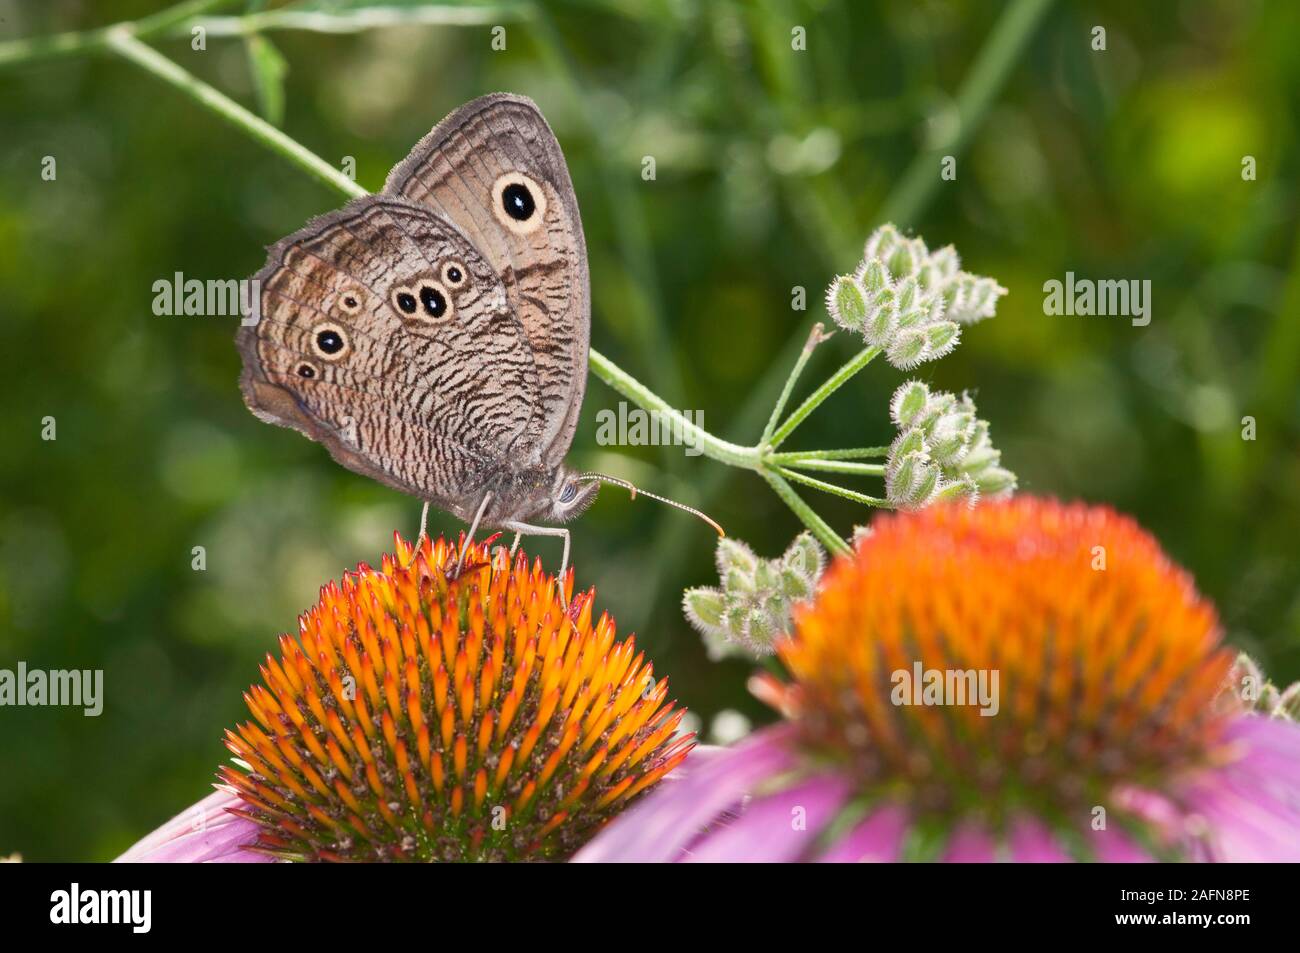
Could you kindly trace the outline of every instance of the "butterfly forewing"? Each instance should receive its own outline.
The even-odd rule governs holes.
[[[522,327],[536,368],[538,387],[538,439],[531,449],[538,463],[549,469],[560,465],[572,442],[585,387],[590,327],[589,290],[586,251],[576,198],[560,146],[535,104],[523,97],[495,93],[466,104],[437,125],[391,173],[384,191],[416,203],[457,224],[502,279],[509,306]]]

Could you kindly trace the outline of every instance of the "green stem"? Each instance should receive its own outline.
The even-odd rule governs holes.
[[[883,464],[866,464],[848,461],[812,459],[795,457],[782,462],[781,467],[809,470],[813,470],[869,476],[883,476],[886,468]],[[769,458],[768,463],[775,462]]]
[[[940,164],[944,156],[960,154],[983,118],[1029,41],[1052,0],[1017,0],[1003,8],[1002,15],[980,50],[955,98],[955,113],[946,124],[947,132],[926,151],[917,155],[884,205],[880,220],[906,227],[930,199],[941,183]]]
[[[785,464],[793,461],[814,460],[840,460],[869,459],[885,457],[889,454],[889,446],[880,447],[782,452],[768,454],[765,459],[770,463]]]
[[[593,373],[612,388],[642,408],[660,413],[682,428],[683,439],[688,445],[697,447],[706,455],[729,465],[755,470],[759,464],[758,450],[721,440],[690,421],[677,410],[593,348],[589,352],[589,367]]]
[[[190,18],[227,6],[233,6],[237,0],[187,0],[174,6],[135,21],[127,21],[90,30],[11,40],[0,44],[0,67],[8,66],[86,52],[101,50],[110,45],[110,37],[124,30],[139,38],[169,31]]]
[[[247,132],[253,138],[297,165],[322,182],[351,198],[368,195],[367,191],[340,171],[279,130],[147,45],[139,41],[127,25],[110,30],[105,42],[111,49]]]
[[[781,476],[843,498],[869,506],[880,507],[888,505],[886,500],[874,497],[854,491],[806,475],[781,466],[777,471]]]
[[[793,488],[780,474],[768,469],[762,469],[762,474],[764,478],[782,500],[809,528],[827,550],[833,554],[848,554],[851,550],[847,543],[810,507],[801,499]]]
[[[881,353],[880,349],[875,347],[867,347],[844,365],[800,405],[772,436],[769,442],[764,445],[774,449],[780,446],[807,417],[823,402]]]
[[[818,344],[827,339],[823,324],[819,323],[815,324],[790,374],[765,426],[759,445],[768,446],[777,423],[784,410],[793,389]]]

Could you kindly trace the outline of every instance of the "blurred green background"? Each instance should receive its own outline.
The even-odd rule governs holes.
[[[965,265],[1009,288],[996,319],[968,330],[957,353],[916,375],[949,391],[971,388],[1023,490],[1110,503],[1139,517],[1218,605],[1231,637],[1281,682],[1300,678],[1300,279],[1297,212],[1300,4],[1206,0],[1163,3],[758,2],[596,0],[457,11],[469,25],[410,23],[342,35],[289,29],[268,33],[287,66],[282,127],[331,163],[355,156],[358,182],[372,189],[440,117],[477,94],[508,89],[536,98],[562,141],[583,212],[593,280],[593,344],[721,436],[752,443],[834,274],[853,268],[868,231],[886,219],[961,251]],[[154,316],[152,283],[163,278],[246,278],[263,264],[263,247],[342,199],[130,63],[102,54],[0,68],[0,597],[0,668],[103,668],[106,702],[98,719],[69,708],[0,708],[0,849],[31,859],[108,859],[206,792],[259,661],[328,579],[387,550],[393,529],[414,533],[420,504],[338,468],[317,444],[254,420],[239,399],[233,318]],[[712,582],[713,535],[689,517],[609,489],[573,530],[577,576],[645,647],[707,733],[719,711],[767,718],[745,690],[746,663],[710,664],[678,608],[683,587]],[[758,478],[676,450],[597,448],[594,415],[618,397],[593,379],[571,459],[700,505],[766,556],[784,549],[800,525]],[[873,445],[891,438],[884,402],[904,376],[878,361],[804,425],[788,448]],[[1152,322],[1044,315],[1042,284],[1071,270],[1081,277],[1151,279]],[[151,2],[0,1],[0,40],[135,19],[162,7]],[[150,39],[163,53],[252,108],[259,103],[245,42],[213,32],[200,52],[183,36]],[[844,534],[871,514],[810,489],[805,495]],[[805,389],[855,350],[842,334],[821,349]],[[939,180],[942,155],[957,156],[957,180]],[[791,311],[792,287],[808,289],[808,311]],[[491,25],[506,26],[507,50],[491,50]],[[191,569],[191,548],[206,546],[207,571]],[[41,440],[43,417],[57,419],[57,441]],[[40,178],[45,155],[57,157],[57,180]],[[791,50],[793,27],[806,28],[807,51]],[[1242,181],[1245,155],[1256,157],[1258,180]],[[641,180],[644,155],[656,157],[657,179]],[[1107,50],[1090,48],[1096,25],[1107,28]],[[1244,415],[1256,418],[1256,440],[1241,439]],[[529,545],[557,561],[555,540]]]

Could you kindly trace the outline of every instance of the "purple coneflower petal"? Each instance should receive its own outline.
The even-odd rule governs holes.
[[[1035,818],[1025,816],[1013,822],[1008,842],[1010,850],[1010,859],[1015,862],[1028,863],[1060,863],[1072,860],[1049,829]]]
[[[1154,858],[1125,832],[1117,829],[1095,830],[1089,828],[1086,834],[1088,845],[1092,850],[1097,861],[1105,863],[1140,863],[1153,862]]]
[[[218,790],[167,822],[126,851],[114,862],[191,863],[271,863],[272,857],[243,849],[256,839],[259,828],[255,823],[229,813],[226,808],[242,804],[237,795],[224,790]]]
[[[942,861],[950,863],[988,863],[997,860],[994,840],[982,828],[970,823],[963,823],[956,830],[949,841]]]
[[[907,823],[907,813],[902,807],[892,805],[874,811],[848,834],[833,845],[818,859],[823,863],[892,862],[898,860]]]
[[[1245,715],[1230,726],[1227,739],[1241,748],[1240,756],[1197,782],[1186,796],[1188,808],[1206,824],[1209,859],[1224,861],[1292,862],[1300,860],[1300,727],[1290,722]]]
[[[794,761],[788,747],[789,727],[780,726],[754,733],[735,748],[713,758],[699,771],[691,771],[679,781],[655,791],[643,802],[620,815],[572,859],[576,862],[658,862],[678,860],[686,847],[696,840],[700,832],[728,808],[735,806],[756,783],[790,768]],[[687,758],[685,764],[690,764],[693,755]]]
[[[803,782],[755,800],[747,805],[739,818],[702,839],[684,859],[694,862],[786,862],[798,860],[810,852],[818,837],[848,796],[850,785],[843,777],[825,776]]]

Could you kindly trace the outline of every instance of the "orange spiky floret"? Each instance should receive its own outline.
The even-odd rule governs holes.
[[[461,575],[451,579],[460,548],[443,539],[425,540],[418,551],[397,535],[395,549],[376,571],[365,565],[322,588],[320,601],[299,619],[299,637],[280,636],[280,657],[269,654],[245,700],[254,718],[225,735],[238,767],[222,767],[220,777],[245,803],[236,812],[262,826],[255,849],[288,859],[452,861],[567,858],[608,820],[680,764],[694,744],[692,735],[676,735],[684,711],[666,703],[667,681],[656,681],[632,637],[616,642],[614,621],[604,613],[593,623],[594,590],[574,596],[565,612],[557,580],[520,552],[514,560],[486,543],[470,545]],[[574,586],[571,568],[563,582],[566,598]]]
[[[1019,497],[982,506],[940,505],[914,515],[879,518],[851,557],[837,561],[823,580],[818,598],[796,613],[795,632],[777,647],[794,683],[757,678],[755,692],[790,715],[809,744],[828,757],[851,763],[863,791],[910,790],[913,803],[940,813],[1007,811],[1023,798],[1060,812],[1099,802],[1116,783],[1152,784],[1215,758],[1227,702],[1217,693],[1231,664],[1212,605],[1197,594],[1189,576],[1165,557],[1154,539],[1133,521],[1106,508]],[[986,718],[977,705],[896,704],[896,673],[920,662],[923,670],[995,672],[999,675],[1000,711]]]

